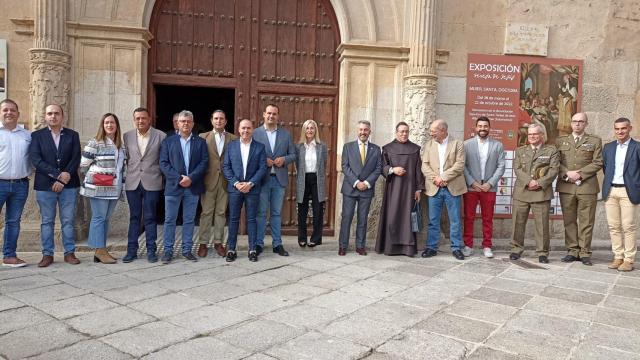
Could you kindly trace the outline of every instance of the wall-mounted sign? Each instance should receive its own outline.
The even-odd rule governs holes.
[[[465,139],[474,136],[475,120],[482,115],[491,119],[491,136],[503,142],[506,153],[506,171],[498,187],[495,215],[511,216],[511,195],[515,177],[512,167],[514,152],[517,147],[527,143],[527,126],[533,122],[542,126],[547,134],[547,144],[555,144],[556,137],[571,133],[571,117],[577,112],[581,105],[582,78],[583,64],[582,60],[573,60],[518,56],[504,56],[469,54],[468,58],[465,115]],[[552,215],[561,215],[560,203],[556,193],[551,205]]]
[[[7,53],[6,40],[0,38],[0,100],[6,99],[7,95]]]
[[[548,39],[549,27],[544,25],[538,25],[519,23],[507,23],[505,34],[504,50],[504,54],[532,55],[543,56],[547,56]]]

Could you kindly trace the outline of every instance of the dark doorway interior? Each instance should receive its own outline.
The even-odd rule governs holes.
[[[209,131],[213,128],[210,121],[212,112],[219,109],[225,112],[227,120],[226,130],[231,133],[235,133],[234,120],[235,89],[196,87],[161,85],[155,85],[156,101],[156,121],[155,126],[160,130],[165,132],[173,128],[172,121],[173,114],[184,110],[190,110],[194,115],[195,120],[194,132],[199,133]]]

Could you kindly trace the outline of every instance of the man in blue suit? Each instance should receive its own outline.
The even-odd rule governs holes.
[[[269,221],[271,229],[273,252],[283,256],[289,255],[282,245],[281,232],[281,211],[283,204],[286,187],[288,183],[288,165],[296,160],[296,152],[290,133],[278,126],[279,108],[272,104],[266,106],[264,113],[263,111],[264,126],[256,128],[252,138],[265,146],[266,156],[266,163],[269,175],[263,177],[257,219],[257,239],[256,250],[259,255],[263,251],[267,208],[270,208]]]
[[[166,138],[161,145],[160,154],[160,168],[166,179],[165,193],[164,253],[162,257],[162,264],[168,264],[172,260],[175,235],[176,221],[180,204],[182,204],[183,227],[182,232],[182,254],[188,261],[198,261],[192,253],[194,223],[199,197],[205,191],[204,182],[204,176],[208,167],[209,158],[205,140],[192,133],[194,125],[194,117],[190,111],[183,110],[178,115],[179,136],[171,136]]]
[[[48,267],[54,260],[54,226],[56,214],[56,207],[59,207],[64,253],[64,261],[71,264],[77,264],[81,262],[74,256],[76,239],[74,227],[74,220],[78,190],[80,183],[78,173],[81,155],[79,136],[77,132],[63,126],[64,114],[63,109],[58,105],[52,105],[45,107],[45,121],[48,126],[32,133],[32,141],[29,148],[30,159],[36,170],[34,182],[34,188],[42,219],[41,228],[42,258],[38,265],[40,267]]]
[[[632,129],[630,120],[626,118],[618,118],[614,123],[614,129],[616,140],[606,144],[603,149],[603,161],[604,179],[602,189],[602,197],[605,201],[605,206],[614,256],[614,261],[607,267],[621,271],[632,271],[637,248],[635,238],[640,200],[640,145],[629,136]]]
[[[256,216],[261,189],[261,182],[267,172],[267,165],[265,147],[262,143],[252,140],[253,126],[251,120],[244,119],[239,124],[240,139],[232,141],[225,152],[223,166],[223,173],[228,182],[229,212],[229,233],[227,243],[226,262],[232,262],[237,258],[236,250],[237,236],[242,205],[245,204],[246,217],[249,246],[248,256],[250,261],[257,262],[259,254],[256,249],[257,245],[257,225]]]
[[[339,256],[345,256],[348,246],[351,224],[357,203],[356,251],[360,255],[366,255],[366,240],[367,220],[370,206],[375,190],[375,183],[382,172],[382,160],[380,147],[370,142],[369,138],[371,131],[370,121],[360,120],[358,124],[358,140],[344,144],[342,155],[342,167],[344,178],[341,191],[343,195],[341,227],[339,237]]]

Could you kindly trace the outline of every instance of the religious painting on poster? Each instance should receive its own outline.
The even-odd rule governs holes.
[[[503,143],[506,157],[506,171],[498,186],[495,211],[496,217],[511,217],[511,197],[515,176],[512,165],[515,149],[527,143],[527,126],[532,123],[541,124],[546,134],[547,144],[554,144],[557,137],[571,133],[570,121],[581,105],[583,60],[558,59],[523,56],[514,56],[469,54],[468,60],[465,117],[465,139],[474,136],[475,122],[478,117],[485,116],[491,120],[491,136]],[[551,204],[551,216],[562,215],[558,196],[555,192]]]
[[[6,40],[0,38],[0,101],[6,99],[7,89],[7,63]]]

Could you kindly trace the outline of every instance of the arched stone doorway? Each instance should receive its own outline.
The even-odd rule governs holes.
[[[218,108],[217,97],[234,91],[234,102],[225,111],[234,116],[228,120],[234,123],[243,118],[251,118],[256,126],[260,126],[262,110],[269,102],[280,106],[281,126],[291,132],[296,142],[300,134],[300,126],[306,119],[313,118],[318,122],[322,139],[329,145],[328,184],[329,190],[325,215],[325,232],[332,235],[334,230],[336,187],[336,159],[339,67],[336,49],[341,42],[336,17],[329,0],[157,0],[154,5],[149,25],[153,38],[149,52],[148,77],[148,104],[159,128],[166,127],[170,114],[158,114],[159,105],[172,98],[172,88],[178,100],[181,92],[207,92],[211,100],[210,109],[200,103],[203,113],[209,113]],[[296,232],[295,168],[290,165],[290,180],[283,208],[283,232],[291,234]],[[205,130],[209,130],[206,120],[201,123]],[[180,104],[176,104],[176,109],[181,109]]]

